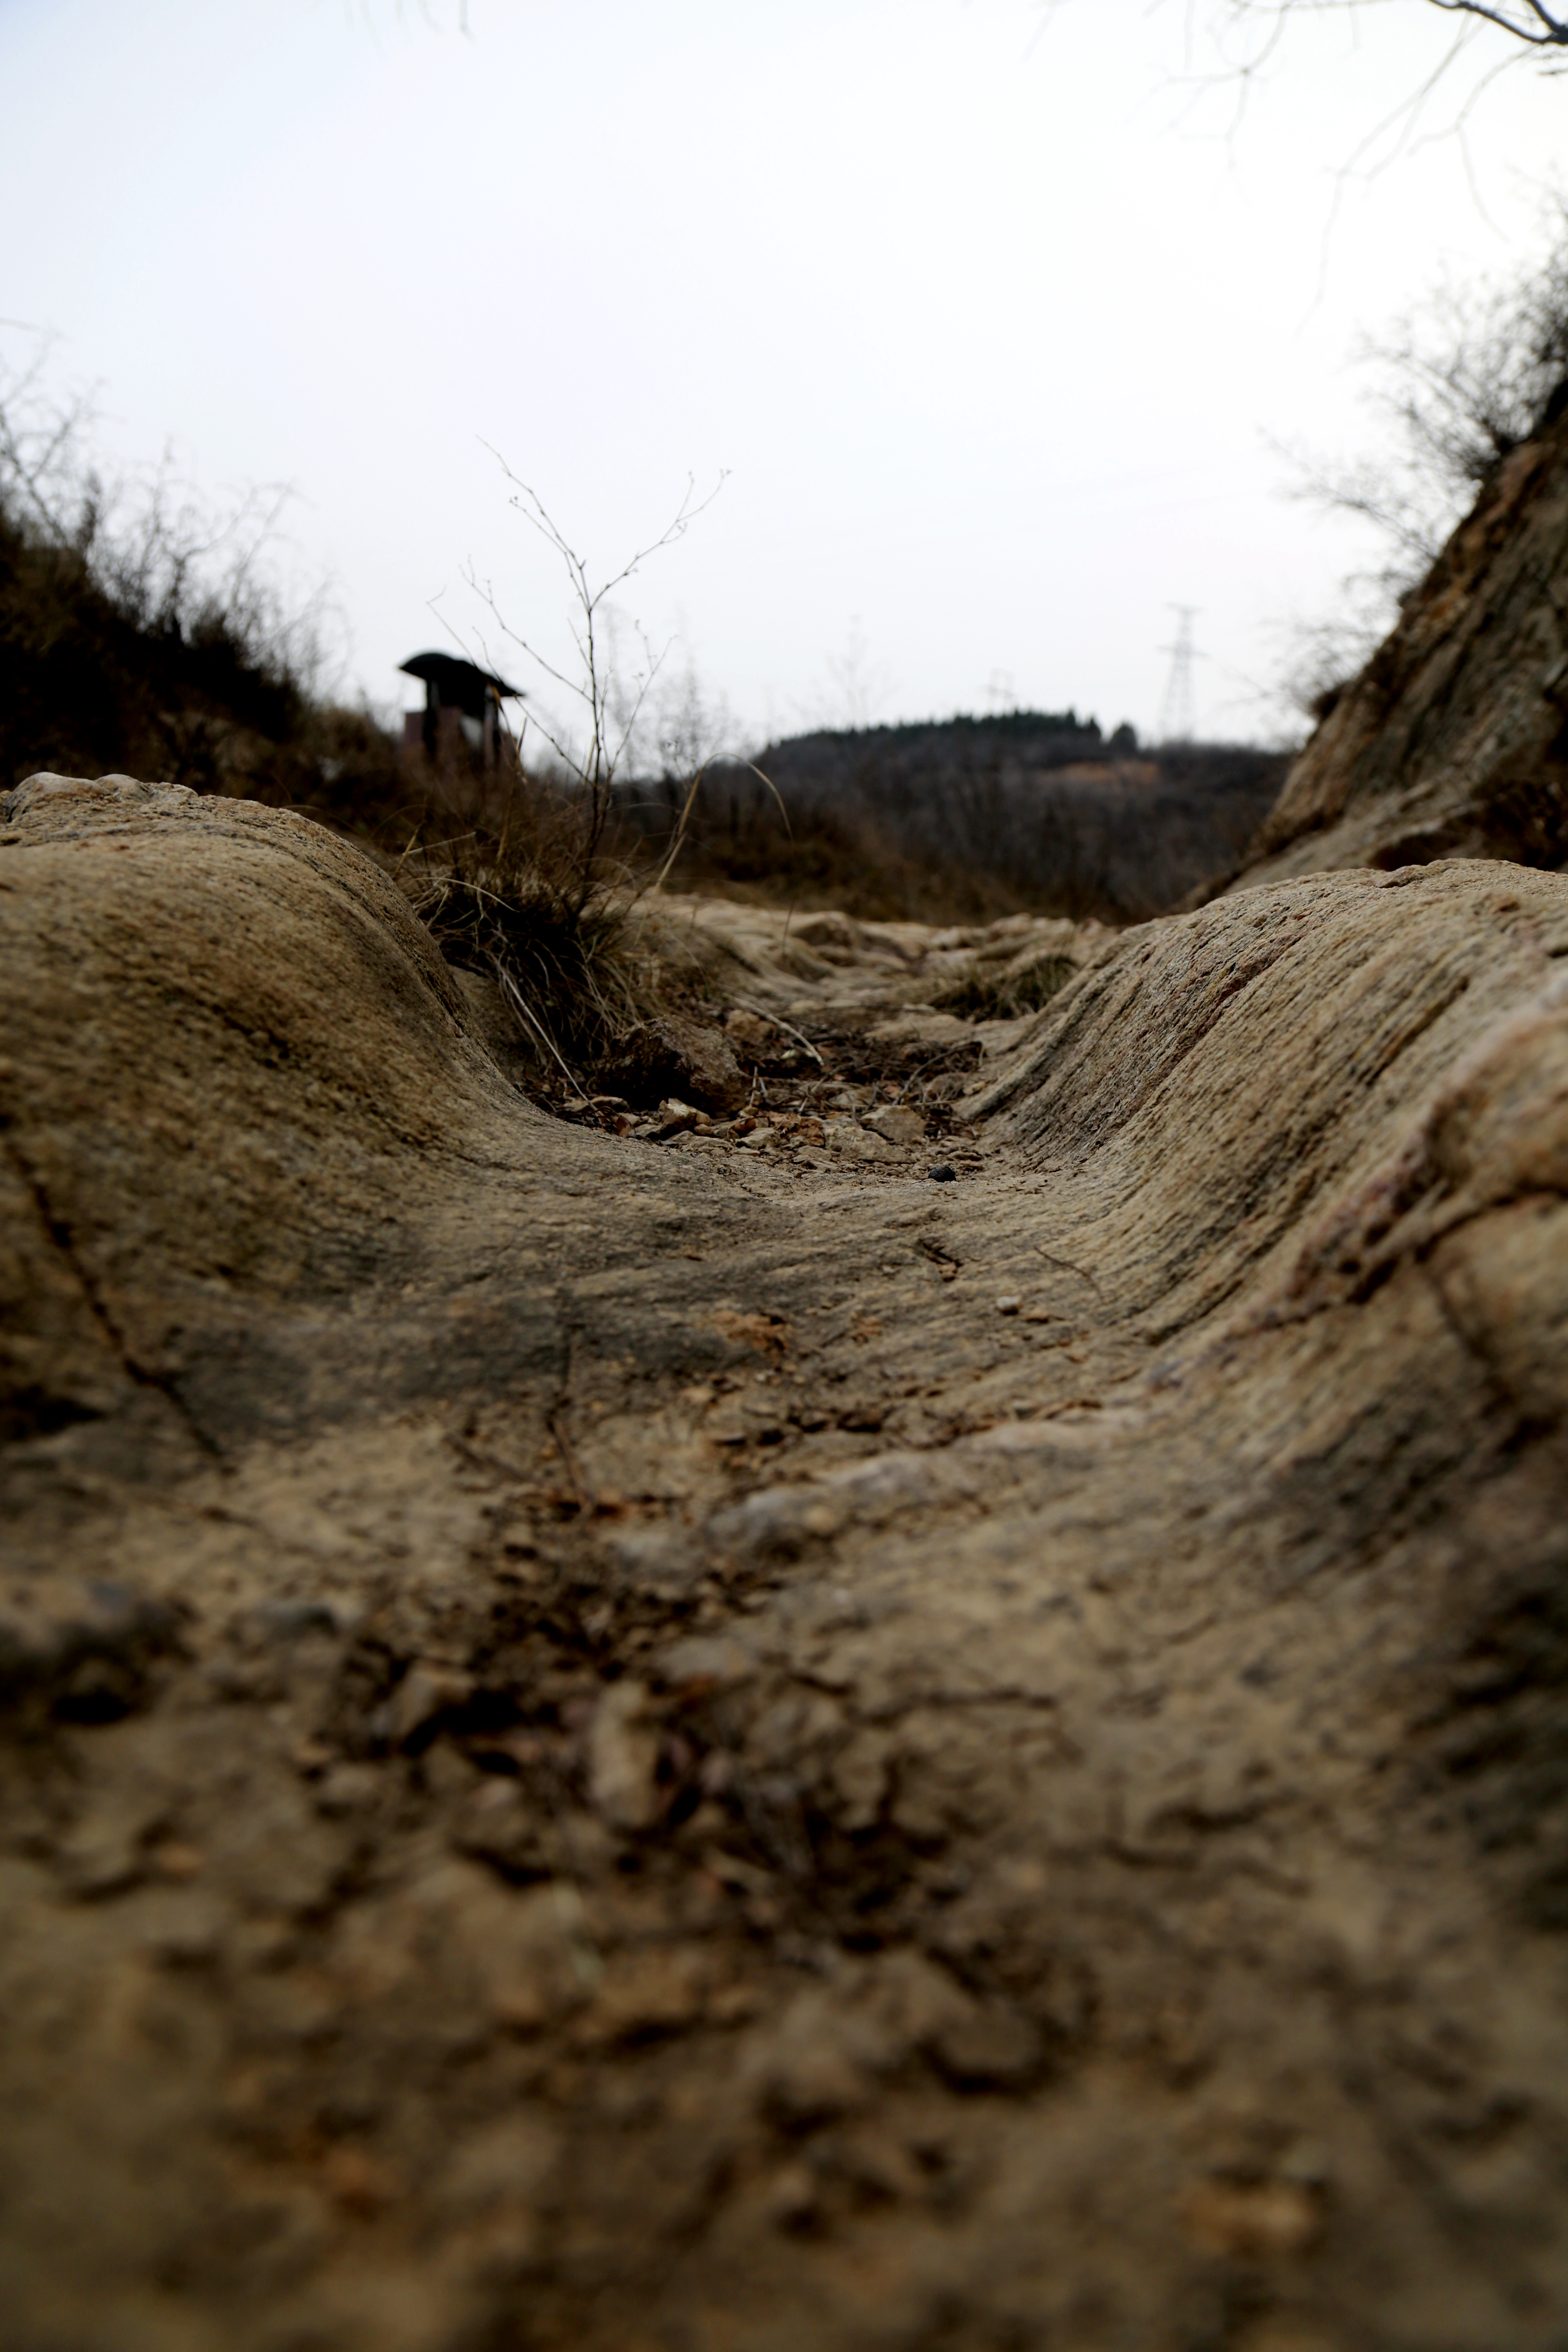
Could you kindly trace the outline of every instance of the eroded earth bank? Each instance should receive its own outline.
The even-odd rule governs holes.
[[[1568,878],[1483,861],[1299,877],[1130,931],[1057,940],[1075,976],[1038,1012],[971,1034],[929,1004],[940,940],[819,920],[815,949],[736,914],[724,936],[736,995],[809,1040],[835,1023],[949,1072],[874,1122],[850,1088],[831,1117],[656,1139],[548,1118],[508,1082],[472,1002],[373,865],[306,820],[151,786],[41,780],[0,803],[6,1546],[0,1946],[0,2307],[25,2352],[1044,2352],[1560,2347],[1568,2340]]]

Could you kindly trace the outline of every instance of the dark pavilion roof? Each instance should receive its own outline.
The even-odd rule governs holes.
[[[469,717],[482,718],[489,694],[507,698],[521,698],[521,691],[497,675],[466,660],[438,651],[415,654],[399,666],[400,671],[420,679],[435,688],[437,701],[443,706],[455,707]]]

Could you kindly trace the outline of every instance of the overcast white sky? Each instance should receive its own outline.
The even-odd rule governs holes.
[[[331,573],[351,635],[347,684],[384,704],[418,700],[395,664],[453,629],[476,645],[470,561],[520,630],[561,653],[566,595],[546,551],[510,511],[489,444],[538,490],[599,570],[612,568],[674,511],[689,473],[722,495],[621,599],[759,733],[837,715],[852,633],[882,719],[1021,703],[1156,724],[1176,603],[1197,606],[1199,727],[1224,735],[1266,730],[1281,621],[1321,609],[1358,551],[1352,531],[1287,499],[1268,439],[1364,446],[1352,343],[1417,299],[1437,276],[1510,272],[1536,245],[1542,197],[1568,146],[1568,81],[1510,70],[1474,106],[1465,141],[1433,135],[1370,177],[1343,175],[1362,140],[1418,85],[1453,38],[1454,20],[1415,0],[1296,20],[1236,124],[1236,89],[1183,79],[1217,65],[1201,34],[1212,0],[1,0],[0,316],[55,331],[58,382],[100,383],[110,455],[145,460],[172,440],[182,471],[211,494],[262,478],[296,486],[291,530],[306,560]],[[1440,134],[1505,40],[1485,32],[1425,121]]]

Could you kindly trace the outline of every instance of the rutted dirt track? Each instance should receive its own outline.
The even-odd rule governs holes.
[[[21,790],[0,811],[6,1428],[0,1978],[0,2304],[18,2352],[1044,2352],[1560,2347],[1568,2343],[1568,879],[1483,862],[1299,878],[1125,934],[1067,943],[1085,969],[1037,1015],[984,1034],[952,1150],[803,1141],[619,1139],[544,1118],[508,1085],[461,990],[381,875],[320,828],[260,809],[113,782]],[[790,978],[763,919],[730,919],[752,1002],[921,1024],[919,941],[887,984],[847,929],[837,981]]]

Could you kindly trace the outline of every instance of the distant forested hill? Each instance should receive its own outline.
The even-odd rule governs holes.
[[[943,908],[975,916],[1028,908],[1122,920],[1140,919],[1172,908],[1238,862],[1278,795],[1287,765],[1283,755],[1247,747],[1184,743],[1143,751],[1126,724],[1106,738],[1097,721],[1068,709],[808,733],[770,743],[754,762],[711,764],[692,809],[679,869],[694,879],[796,893],[804,903],[833,898],[856,913],[940,917]],[[656,835],[672,826],[684,790],[669,778],[629,793],[637,825]]]

